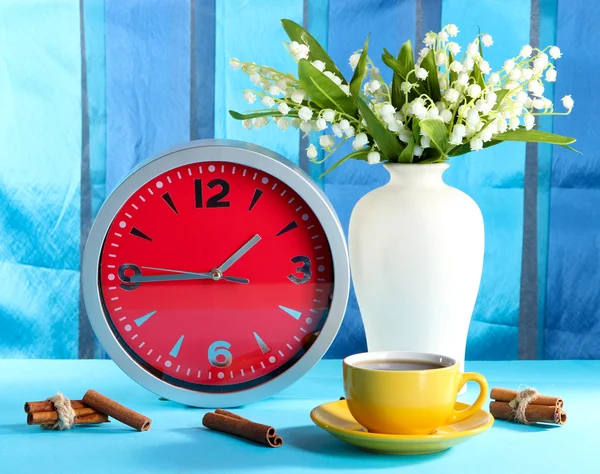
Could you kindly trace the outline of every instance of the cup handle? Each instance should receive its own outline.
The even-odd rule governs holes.
[[[488,388],[488,383],[484,376],[478,373],[472,372],[460,374],[460,381],[457,392],[457,394],[468,381],[474,381],[480,386],[480,392],[478,397],[474,403],[466,409],[460,410],[454,409],[451,418],[452,422],[458,422],[468,418],[480,410],[487,398]]]

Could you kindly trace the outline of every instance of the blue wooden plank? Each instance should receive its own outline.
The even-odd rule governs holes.
[[[504,144],[493,148],[451,160],[451,167],[445,175],[446,182],[461,189],[475,199],[482,211],[485,223],[485,238],[486,242],[483,273],[480,290],[470,329],[467,359],[508,359],[517,358],[518,326],[523,226],[523,189],[525,144]],[[442,25],[455,22],[461,31],[457,41],[464,47],[478,34],[478,28],[492,35],[495,45],[483,51],[493,69],[501,69],[504,60],[517,54],[522,46],[529,43],[530,23],[530,3],[517,0],[483,0],[476,2],[466,2],[459,0],[442,0]]]
[[[583,157],[561,148],[555,147],[551,183],[550,206],[550,221],[545,349],[545,358],[600,358],[600,311],[599,298],[600,276],[597,271],[600,252],[599,236],[600,228],[600,155],[597,148],[598,134],[595,126],[590,126],[590,121],[600,106],[600,97],[593,92],[597,87],[598,63],[590,55],[589,48],[582,47],[582,37],[586,44],[595,44],[600,38],[600,32],[596,26],[600,8],[598,2],[558,2],[557,42],[564,55],[557,62],[558,79],[555,88],[557,99],[571,93],[576,103],[572,114],[566,117],[555,117],[554,132],[577,137],[576,147],[583,152]],[[560,101],[556,108],[561,110]]]
[[[299,132],[291,127],[284,133],[272,123],[260,130],[245,130],[240,123],[229,116],[228,110],[246,111],[262,105],[258,103],[250,105],[243,100],[243,91],[254,86],[245,74],[239,70],[232,70],[229,65],[230,58],[235,57],[243,61],[249,61],[273,67],[284,72],[298,73],[294,59],[283,48],[282,43],[288,39],[280,23],[281,19],[288,18],[302,25],[303,7],[303,0],[288,0],[284,2],[276,0],[257,0],[250,2],[246,0],[229,0],[225,2],[218,2],[216,9],[215,126],[215,136],[252,142],[278,152],[295,163],[299,161],[298,148]]]
[[[0,69],[0,140],[2,144],[0,184],[0,276],[0,357],[73,358],[78,355],[78,304],[80,245],[80,171],[82,138],[80,22],[78,2],[50,1],[42,3],[12,2],[2,4],[2,65]]]
[[[107,191],[112,191],[118,182],[140,161],[166,148],[189,140],[190,98],[190,3],[176,0],[132,0],[125,2],[117,0],[106,0],[106,82],[107,150],[106,179]]]

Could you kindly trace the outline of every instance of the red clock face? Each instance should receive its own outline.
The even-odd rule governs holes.
[[[154,178],[135,192],[116,214],[105,239],[100,259],[99,280],[105,314],[122,347],[145,369],[172,384],[206,392],[225,392],[245,389],[265,382],[285,371],[301,358],[315,340],[327,316],[333,289],[333,272],[330,248],[323,229],[307,203],[286,184],[270,175],[252,168],[230,163],[203,162],[174,169]]]

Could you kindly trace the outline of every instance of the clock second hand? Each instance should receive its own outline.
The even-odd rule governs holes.
[[[190,272],[179,270],[170,269],[155,267],[143,266],[140,268],[181,274],[181,278],[179,275],[159,275],[145,276],[139,275],[130,277],[132,283],[140,282],[159,281],[205,279],[214,279],[213,273],[202,273]],[[223,279],[230,282],[240,283],[245,284],[249,284],[249,279],[229,276],[222,276],[218,279]]]

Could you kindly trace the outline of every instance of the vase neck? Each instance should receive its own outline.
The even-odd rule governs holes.
[[[439,185],[443,184],[442,175],[449,166],[447,163],[423,164],[388,164],[384,165],[391,177],[389,184],[387,185],[407,187],[408,186]]]

